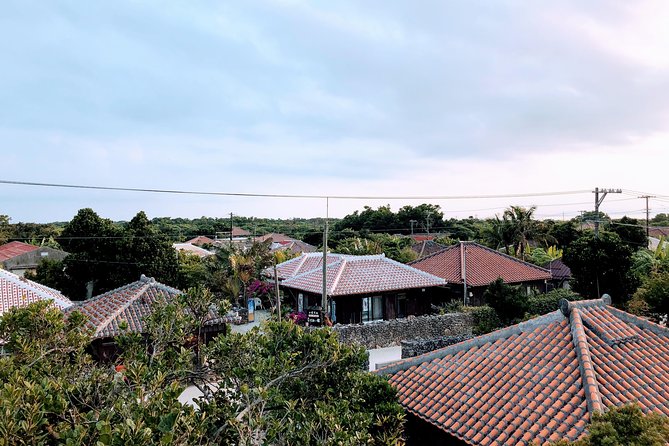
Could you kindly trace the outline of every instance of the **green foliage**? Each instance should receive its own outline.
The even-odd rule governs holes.
[[[146,336],[129,333],[117,338],[122,366],[117,372],[111,365],[95,363],[86,351],[91,337],[83,316],[77,312],[70,313],[65,320],[61,312],[44,301],[6,312],[0,320],[0,335],[10,353],[0,359],[0,445],[68,444],[115,445],[166,445],[271,444],[402,445],[403,410],[397,402],[395,392],[383,378],[366,372],[366,352],[361,348],[339,344],[336,333],[326,329],[307,332],[289,323],[269,324],[248,334],[219,337],[204,347],[202,329],[211,317],[211,308],[221,308],[216,296],[201,288],[195,288],[175,301],[156,301],[152,315],[145,319]],[[178,398],[190,380],[204,390],[197,409],[180,403]]]
[[[632,260],[632,251],[630,247],[621,241],[620,237],[614,233],[601,230],[598,238],[592,233],[586,233],[566,248],[562,259],[572,272],[574,291],[589,299],[597,298],[606,293],[612,296],[614,303],[623,304],[629,299],[629,295],[635,290],[638,284],[638,279],[631,274]]]
[[[559,222],[549,221],[550,222],[545,222],[548,229],[548,236],[553,238],[560,249],[563,249],[579,237],[580,233],[576,226],[576,224],[572,221]]]
[[[634,305],[639,305],[639,301],[643,302],[647,305],[645,308],[642,306],[636,308],[644,308],[648,314],[654,315],[658,319],[663,316],[669,314],[669,272],[658,272],[652,274],[645,280],[641,286],[635,293],[630,303],[634,302]]]
[[[560,300],[565,299],[569,301],[575,301],[580,300],[583,298],[573,291],[565,289],[556,289],[546,293],[530,296],[527,301],[527,313],[530,315],[543,315],[558,310]]]
[[[665,213],[659,213],[653,217],[650,221],[650,224],[654,226],[669,226],[669,214]]]
[[[208,398],[199,402],[202,413],[218,424],[210,428],[219,434],[212,440],[222,443],[254,444],[253,439],[264,444],[399,444],[404,417],[402,410],[396,401],[394,390],[381,378],[366,372],[366,352],[362,348],[343,345],[338,342],[336,333],[328,329],[306,331],[297,325],[286,322],[265,324],[262,332],[256,329],[245,335],[234,334],[219,338],[207,347],[207,357],[216,358],[211,364],[212,371],[223,378],[219,388]]]
[[[493,331],[503,326],[502,322],[494,309],[486,304],[482,306],[470,307],[462,307],[462,311],[471,314],[473,319],[473,333],[476,335],[482,335]]]
[[[619,220],[611,222],[610,230],[619,235],[623,243],[627,244],[633,252],[640,249],[646,249],[648,246],[648,240],[645,229],[639,224],[638,220],[624,216],[624,217]]]
[[[636,403],[619,407],[613,407],[605,413],[595,413],[588,429],[588,434],[583,438],[573,442],[563,440],[553,444],[557,446],[665,446],[669,440],[669,418],[654,412],[644,415],[640,407]]]
[[[483,294],[483,299],[485,303],[495,310],[500,319],[504,324],[509,325],[521,320],[528,308],[528,298],[520,287],[512,286],[504,283],[503,279],[499,278],[487,287]]]

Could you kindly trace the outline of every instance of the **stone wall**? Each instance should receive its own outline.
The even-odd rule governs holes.
[[[415,316],[387,321],[381,321],[364,324],[336,324],[334,330],[338,332],[340,341],[346,343],[359,343],[368,349],[397,346],[404,340],[431,339],[446,336],[455,336],[471,334],[472,326],[472,318],[470,314],[462,313],[450,313],[450,314],[426,316]]]
[[[449,336],[443,336],[431,339],[421,339],[401,341],[401,359],[413,357],[451,345],[473,338],[473,334],[461,334],[463,335]]]

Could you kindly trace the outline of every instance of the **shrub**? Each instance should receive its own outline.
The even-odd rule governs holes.
[[[569,301],[574,301],[582,299],[580,295],[570,290],[564,289],[556,289],[546,293],[532,296],[528,298],[527,313],[531,315],[541,315],[549,313],[558,309],[560,299],[566,299]]]
[[[523,317],[527,309],[527,297],[519,287],[509,285],[504,282],[502,278],[498,278],[488,286],[483,295],[483,299],[489,306],[493,308],[503,323],[508,325],[514,323]]]
[[[473,334],[478,335],[489,333],[501,327],[502,323],[495,310],[489,306],[485,305],[484,306],[470,307],[462,307],[463,311],[472,315],[473,321]]]

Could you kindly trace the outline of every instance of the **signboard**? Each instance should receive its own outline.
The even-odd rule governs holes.
[[[321,325],[322,323],[321,315],[321,311],[318,309],[314,310],[309,310],[308,313],[308,324],[311,325]]]

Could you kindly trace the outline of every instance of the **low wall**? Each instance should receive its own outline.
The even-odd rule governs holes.
[[[401,341],[401,355],[402,359],[413,357],[464,341],[472,338],[473,334],[461,334],[463,335],[449,336],[444,336],[431,339],[421,339]]]
[[[450,314],[426,316],[415,316],[387,321],[381,321],[364,324],[338,324],[333,328],[339,335],[340,341],[346,343],[359,343],[368,349],[398,346],[403,340],[432,339],[446,336],[471,335],[472,325],[472,316],[467,313],[450,313]]]

